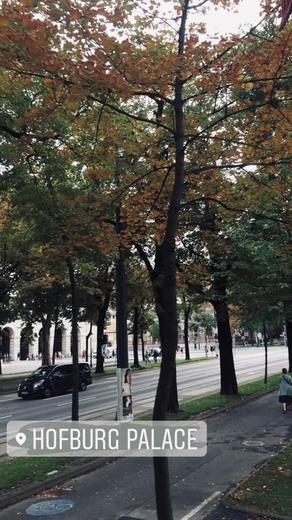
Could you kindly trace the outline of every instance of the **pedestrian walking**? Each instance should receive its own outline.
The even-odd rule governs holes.
[[[280,379],[280,384],[279,388],[278,393],[279,402],[283,404],[283,413],[286,413],[287,409],[287,405],[291,404],[292,402],[292,378],[287,373],[287,369],[283,367],[282,372]]]

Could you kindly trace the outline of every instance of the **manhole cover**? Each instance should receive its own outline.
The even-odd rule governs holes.
[[[72,500],[58,499],[56,500],[50,500],[37,503],[30,506],[26,509],[26,513],[32,516],[50,516],[60,514],[65,512],[69,510],[74,507],[75,503]]]
[[[242,444],[248,447],[259,447],[264,445],[265,444],[261,441],[251,440],[244,440]]]

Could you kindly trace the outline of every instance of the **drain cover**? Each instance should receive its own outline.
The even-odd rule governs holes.
[[[37,503],[30,506],[26,509],[26,513],[32,516],[51,516],[63,513],[70,510],[75,504],[72,500],[58,499],[56,500],[50,500]]]
[[[265,444],[261,441],[251,440],[246,440],[242,442],[243,445],[249,447],[259,447],[264,445]]]

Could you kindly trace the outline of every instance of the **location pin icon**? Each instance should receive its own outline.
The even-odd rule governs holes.
[[[15,437],[18,444],[21,446],[25,443],[26,439],[26,435],[23,433],[21,432],[15,435],[17,436]]]

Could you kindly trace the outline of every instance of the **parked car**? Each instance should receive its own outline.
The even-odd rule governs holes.
[[[50,397],[53,395],[63,394],[73,390],[73,364],[63,364],[61,365],[47,365],[41,366],[19,384],[17,391],[18,396],[26,399],[32,397]],[[91,371],[88,363],[79,363],[79,391],[85,391],[88,385],[92,384],[92,380]]]

